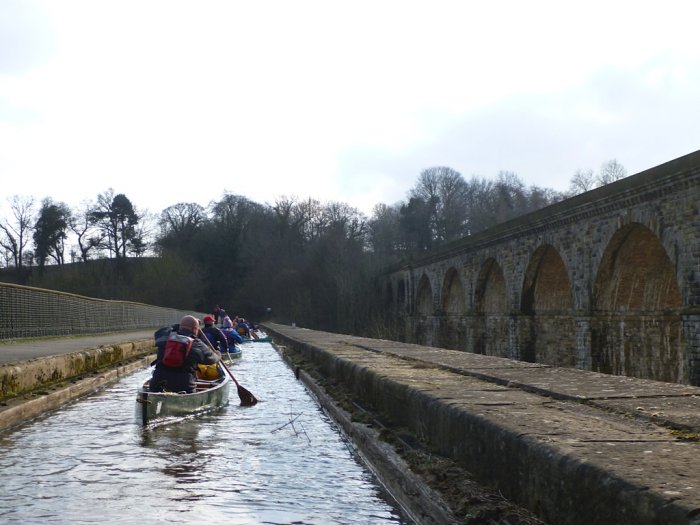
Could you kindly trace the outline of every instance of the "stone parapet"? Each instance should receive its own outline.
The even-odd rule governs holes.
[[[69,401],[95,391],[122,376],[144,367],[153,359],[155,352],[154,339],[118,343],[61,354],[4,364],[0,364],[0,432],[57,408]]]
[[[328,380],[341,383],[354,399],[376,411],[392,424],[409,430],[436,453],[459,462],[481,482],[499,489],[507,498],[531,510],[549,524],[663,524],[700,523],[700,387],[610,375],[383,340],[368,339],[270,324],[265,326],[277,343],[315,363]]]
[[[119,343],[101,346],[63,354],[36,358],[14,363],[0,364],[0,401],[26,393],[87,374],[113,367],[125,362],[154,352],[154,342],[152,338],[147,340]]]
[[[147,366],[152,359],[152,356],[138,358],[134,361],[108,369],[64,383],[53,384],[43,389],[36,390],[29,394],[5,400],[0,403],[0,432],[4,431],[59,408],[72,400],[88,395],[125,376]]]

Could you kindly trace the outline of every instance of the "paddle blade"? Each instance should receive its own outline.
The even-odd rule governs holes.
[[[251,406],[255,405],[258,401],[256,397],[249,391],[238,384],[237,388],[238,394],[241,402],[241,406]]]

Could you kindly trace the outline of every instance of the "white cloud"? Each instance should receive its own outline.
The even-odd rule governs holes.
[[[501,169],[516,172],[529,184],[565,189],[574,170],[616,158],[633,173],[695,150],[700,139],[693,93],[697,92],[700,52],[694,41],[698,9],[693,2],[591,2],[575,4],[550,1],[520,2],[360,2],[112,1],[63,0],[59,2],[3,2],[0,42],[13,42],[15,62],[0,62],[0,215],[5,197],[16,194],[50,196],[74,205],[111,187],[126,194],[137,206],[157,211],[182,200],[207,204],[228,190],[265,203],[283,195],[342,201],[369,212],[378,201],[390,204],[404,197],[424,167],[447,164],[465,175],[495,176]]]

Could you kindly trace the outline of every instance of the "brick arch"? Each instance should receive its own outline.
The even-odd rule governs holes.
[[[632,223],[621,227],[611,238],[603,253],[593,287],[591,326],[591,355],[592,369],[600,372],[674,382],[690,382],[686,367],[686,345],[682,333],[682,298],[674,266],[659,237],[644,224]]]
[[[414,333],[414,340],[419,344],[432,346],[434,339],[434,324],[435,306],[433,298],[433,290],[429,278],[424,273],[419,281],[416,293],[416,297],[415,310],[418,317]]]
[[[400,310],[404,312],[407,303],[406,292],[406,287],[404,279],[399,279],[397,286],[397,304]]]
[[[512,353],[508,346],[509,320],[506,284],[502,268],[494,258],[489,258],[481,266],[476,283],[474,299],[474,331],[473,344],[474,352],[482,354],[504,357],[512,357]]]
[[[507,313],[508,309],[505,279],[501,268],[495,259],[489,258],[482,266],[477,279],[475,294],[475,304],[474,308],[477,313]]]
[[[466,309],[464,287],[458,272],[455,268],[450,268],[447,272],[443,281],[442,292],[442,308],[443,312],[449,315],[457,315],[464,314]]]
[[[537,249],[533,255],[526,271],[521,302],[521,311],[526,314],[533,315],[540,313],[569,312],[573,307],[573,299],[570,279],[563,260],[556,249],[550,245],[543,245]]]
[[[533,254],[526,270],[521,297],[521,311],[523,315],[521,321],[520,338],[521,360],[544,363],[556,366],[577,366],[578,360],[576,349],[576,327],[572,316],[573,310],[573,297],[571,283],[565,263],[557,250],[552,245],[546,244],[539,247]]]
[[[598,311],[617,311],[642,312],[682,308],[682,300],[673,265],[657,235],[644,225],[634,223],[625,226],[616,232],[605,249],[595,281],[593,295],[593,310]]]
[[[392,283],[390,281],[386,283],[384,294],[384,309],[391,311],[395,310],[396,303],[394,299],[394,295]]]
[[[434,314],[434,310],[433,293],[429,278],[424,274],[421,278],[417,287],[416,300],[416,314],[425,316]]]
[[[437,345],[444,348],[462,350],[466,350],[466,332],[464,315],[466,312],[466,303],[464,286],[458,270],[451,266],[445,274],[443,281],[441,292],[441,306],[442,314],[438,324]]]

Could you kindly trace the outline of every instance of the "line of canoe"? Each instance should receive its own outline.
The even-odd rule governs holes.
[[[136,420],[145,427],[152,427],[192,417],[224,407],[228,404],[232,383],[231,377],[219,366],[220,378],[213,380],[197,379],[195,392],[191,393],[159,392],[149,392],[150,379],[145,381],[143,385],[137,390],[136,405]],[[231,345],[229,352],[224,354],[223,358],[232,362],[242,356],[242,349],[240,345]],[[254,336],[251,330],[251,338],[244,342],[271,342],[271,338],[265,333],[257,330]]]

